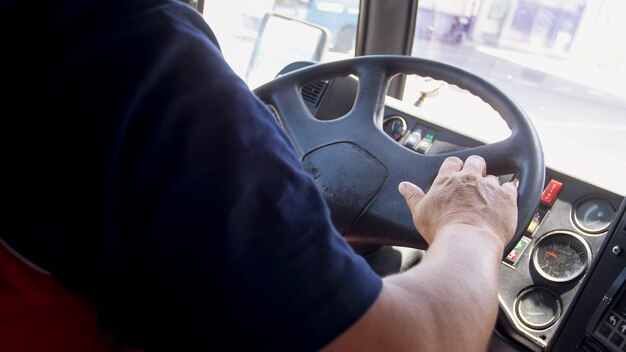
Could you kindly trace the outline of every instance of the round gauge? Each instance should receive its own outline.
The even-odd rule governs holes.
[[[559,300],[555,294],[548,290],[540,287],[534,287],[524,290],[519,294],[515,304],[515,309],[517,316],[522,323],[531,329],[540,330],[545,329],[553,325],[559,319],[561,312],[561,305]]]
[[[556,282],[567,282],[575,279],[581,275],[587,268],[589,264],[591,256],[591,251],[586,241],[576,234],[569,232],[553,232],[545,235],[538,240],[534,247],[532,254],[532,262],[537,272],[546,279]]]
[[[589,233],[598,233],[606,231],[610,225],[616,214],[616,209],[612,202],[607,199],[599,197],[586,197],[577,202],[574,208],[574,216],[573,216],[575,224],[582,230]]]
[[[399,116],[396,115],[385,118],[383,122],[383,130],[392,138],[397,141],[401,139],[406,133],[408,129],[407,123],[406,123],[405,119]]]

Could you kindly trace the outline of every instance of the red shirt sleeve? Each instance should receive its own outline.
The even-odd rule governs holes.
[[[96,307],[77,296],[56,282],[52,276],[38,269],[27,262],[0,240],[0,351],[109,351],[136,352],[140,350],[118,344],[114,332],[101,328]]]

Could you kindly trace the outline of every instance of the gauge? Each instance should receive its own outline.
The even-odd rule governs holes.
[[[547,289],[539,287],[534,287],[524,290],[519,294],[515,304],[515,308],[517,316],[522,323],[528,327],[537,330],[545,329],[553,325],[559,319],[561,312],[561,305],[557,296]]]
[[[557,231],[545,235],[538,240],[532,252],[532,262],[537,272],[546,279],[556,282],[567,282],[575,279],[581,275],[587,268],[589,264],[591,255],[590,249],[586,241],[579,236],[571,232]]]
[[[385,118],[383,122],[383,130],[392,138],[397,141],[401,139],[406,133],[408,129],[407,123],[406,123],[405,119],[399,116],[396,115]]]
[[[606,231],[616,215],[616,209],[612,202],[607,199],[599,197],[586,197],[577,202],[574,208],[574,221],[577,227],[586,232],[591,233],[598,233]]]

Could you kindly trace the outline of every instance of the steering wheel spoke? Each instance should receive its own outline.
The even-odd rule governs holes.
[[[355,102],[353,108],[347,116],[357,116],[361,119],[368,119],[371,121],[376,121],[380,118],[383,111],[385,98],[388,85],[390,78],[385,68],[381,65],[366,64],[358,68],[357,75],[359,82],[358,90]]]
[[[282,126],[292,142],[292,144],[300,156],[304,156],[310,151],[325,145],[340,141],[344,139],[337,125],[345,125],[345,121],[335,120],[326,121],[315,118],[305,104],[301,96],[301,84],[292,84],[272,92],[270,96],[264,99],[268,103],[277,111],[279,120]]]

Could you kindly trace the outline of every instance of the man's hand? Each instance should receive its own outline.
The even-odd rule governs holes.
[[[447,158],[441,165],[439,172],[427,194],[415,185],[409,182],[401,182],[398,189],[404,197],[412,213],[415,226],[429,244],[435,241],[437,235],[447,227],[468,226],[485,229],[493,233],[494,237],[502,241],[503,247],[510,241],[516,230],[517,214],[517,188],[511,181],[501,185],[495,176],[486,174],[486,164],[483,158],[479,156],[469,156],[465,162],[456,157]]]
[[[427,195],[418,187],[408,182],[401,182],[399,188],[411,210],[415,226],[431,245],[420,263],[406,271],[385,277],[380,295],[364,316],[348,330],[326,347],[328,351],[364,350],[421,351],[485,351],[493,331],[498,311],[498,288],[499,271],[503,248],[511,240],[516,228],[517,209],[516,205],[517,189],[511,182],[500,185],[496,176],[486,175],[486,163],[480,156],[470,156],[464,164],[459,158],[449,158],[444,161]],[[450,338],[450,331],[454,331],[454,338]]]

